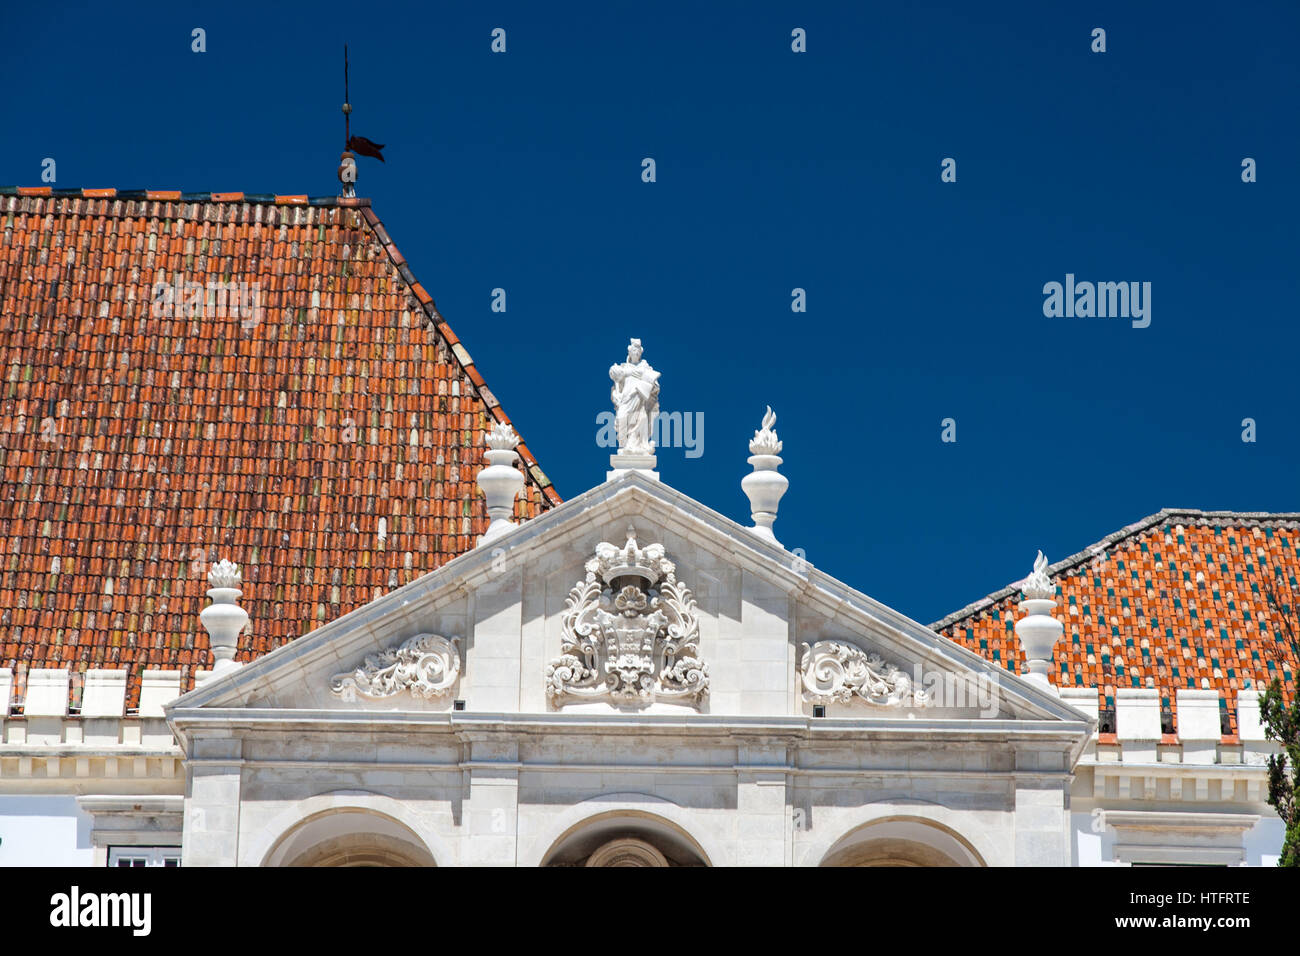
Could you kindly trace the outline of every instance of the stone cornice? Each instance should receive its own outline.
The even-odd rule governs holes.
[[[665,736],[753,741],[757,737],[797,743],[887,741],[902,744],[930,740],[1036,744],[1058,749],[1087,739],[1088,722],[961,719],[758,717],[695,715],[485,714],[458,712],[394,712],[272,709],[268,708],[188,708],[173,710],[171,719],[179,737],[187,740],[192,732],[225,736],[259,736],[297,732],[348,733],[444,734],[464,742],[525,735]]]
[[[1091,771],[1093,799],[1108,801],[1177,801],[1219,803],[1243,803],[1254,806],[1267,803],[1267,766],[1240,764],[1149,763],[1145,764],[1084,760],[1075,767],[1077,776]],[[1218,784],[1217,796],[1210,795],[1213,782]],[[1244,794],[1238,795],[1239,783]]]

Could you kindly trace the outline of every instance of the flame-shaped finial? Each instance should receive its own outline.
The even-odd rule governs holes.
[[[520,439],[510,423],[498,422],[486,434],[486,443],[488,448],[495,451],[508,450],[514,450]]]
[[[1022,589],[1027,600],[1039,599],[1043,600],[1054,599],[1056,595],[1056,589],[1047,574],[1048,560],[1040,549],[1033,565],[1033,572],[1023,582]]]
[[[222,559],[213,566],[208,575],[209,584],[214,588],[233,588],[237,589],[241,586],[242,580],[241,573],[238,565],[228,559]]]
[[[755,434],[748,446],[752,455],[779,455],[783,445],[773,428],[777,417],[769,405],[762,420],[762,427]]]

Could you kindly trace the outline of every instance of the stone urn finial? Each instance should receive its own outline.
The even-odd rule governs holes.
[[[516,499],[525,482],[524,475],[514,466],[519,457],[515,449],[519,442],[519,437],[509,423],[497,422],[488,432],[485,439],[488,451],[484,454],[489,464],[478,472],[477,482],[485,497],[490,521],[487,531],[479,539],[480,545],[495,539],[516,526],[512,520]]]
[[[754,533],[775,543],[779,544],[772,530],[780,501],[789,486],[789,480],[777,471],[783,460],[778,454],[783,446],[773,427],[776,421],[776,416],[769,405],[762,421],[762,426],[748,445],[751,452],[748,462],[753,468],[753,472],[742,479],[742,489],[750,501],[752,518],[755,522]]]
[[[200,612],[200,620],[209,635],[214,675],[241,666],[232,659],[237,649],[239,635],[249,621],[249,614],[237,603],[241,595],[242,576],[238,565],[224,558],[214,565],[207,576],[211,586],[206,592],[212,603]]]
[[[1039,550],[1032,572],[1022,584],[1024,599],[1019,608],[1026,613],[1015,625],[1015,630],[1025,652],[1027,660],[1025,678],[1055,693],[1048,676],[1055,645],[1063,635],[1064,628],[1062,622],[1056,620],[1050,615],[1056,604],[1056,589],[1047,573],[1048,561]]]

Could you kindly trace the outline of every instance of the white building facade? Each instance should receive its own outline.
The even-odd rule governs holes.
[[[1180,692],[1178,742],[1164,742],[1155,692],[1120,692],[1115,740],[1097,738],[1097,691],[1055,691],[1044,677],[1057,625],[1042,581],[1027,579],[1023,634],[1031,673],[1018,677],[810,566],[777,543],[772,527],[785,486],[772,415],[756,435],[746,483],[755,525],[741,525],[661,483],[643,436],[657,409],[658,375],[644,376],[639,348],[614,376],[621,448],[604,483],[519,526],[508,519],[520,483],[509,427],[494,430],[481,480],[494,522],[478,547],[429,574],[243,667],[227,652],[246,621],[234,566],[215,569],[204,623],[212,635],[215,670],[181,697],[179,675],[148,671],[137,714],[123,714],[124,672],[89,671],[80,714],[66,714],[68,672],[32,670],[22,714],[0,724],[0,864],[247,866],[338,865],[780,866],[875,865],[1039,866],[1164,864],[1267,865],[1275,862],[1284,831],[1265,799],[1266,742],[1250,692],[1240,698],[1240,745],[1220,741],[1217,695]]]

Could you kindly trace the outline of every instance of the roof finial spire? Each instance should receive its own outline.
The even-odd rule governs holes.
[[[242,594],[242,576],[238,565],[224,559],[217,562],[210,570],[208,576],[210,587],[206,593],[213,602],[199,613],[200,621],[209,634],[210,647],[213,660],[213,675],[240,666],[233,658],[237,650],[239,634],[249,621],[249,614],[239,606],[238,600]]]
[[[348,57],[347,43],[345,46],[345,94],[342,112],[345,118],[345,149],[341,156],[338,177],[342,185],[342,195],[346,198],[352,198],[356,196],[355,186],[357,171],[355,156],[350,150],[350,116],[352,109],[349,96]]]
[[[790,481],[776,470],[784,461],[779,455],[783,445],[774,429],[777,417],[769,405],[757,431],[749,444],[751,455],[747,460],[754,470],[741,480],[742,489],[751,502],[751,516],[755,523],[751,530],[756,534],[779,545],[772,530],[780,500],[787,490]]]
[[[486,435],[488,465],[478,472],[477,482],[485,497],[490,521],[489,526],[477,543],[484,544],[507,532],[516,525],[512,520],[516,500],[525,483],[525,478],[515,465],[519,457],[515,450],[520,438],[508,422],[495,422]]]
[[[348,49],[345,43],[345,100],[341,108],[345,118],[345,150],[342,155],[338,172],[338,177],[343,186],[343,197],[348,198],[356,197],[355,186],[357,176],[356,155],[368,156],[384,161],[382,154],[383,144],[376,144],[367,138],[359,136],[353,137],[350,132],[350,115],[353,109],[350,103]]]

